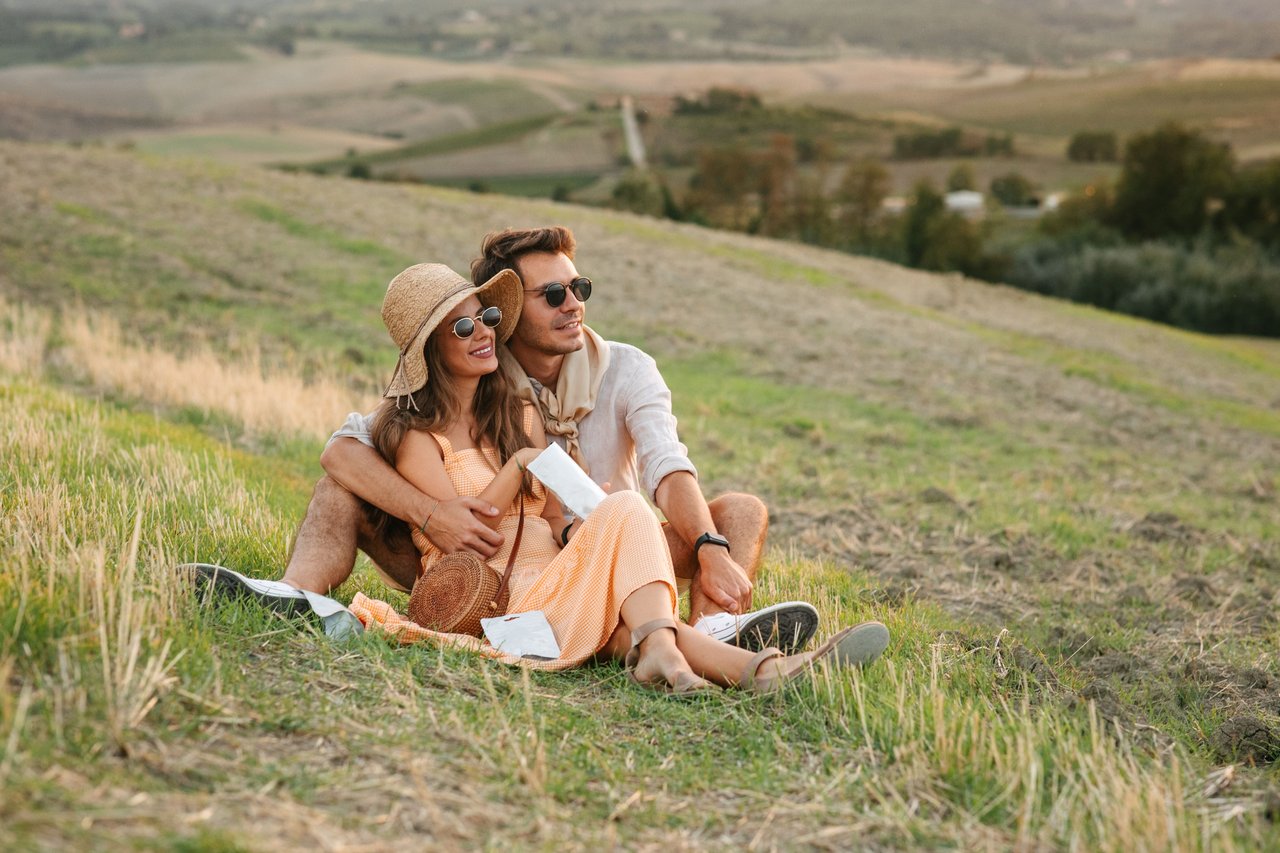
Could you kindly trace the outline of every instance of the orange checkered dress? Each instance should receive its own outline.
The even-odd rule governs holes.
[[[669,585],[673,618],[677,599],[676,581],[666,541],[658,522],[641,495],[631,490],[610,495],[588,516],[563,551],[558,547],[554,533],[541,514],[547,498],[543,485],[535,480],[533,500],[525,499],[525,528],[510,582],[509,613],[542,610],[551,626],[562,654],[554,661],[526,660],[499,652],[481,638],[430,631],[399,615],[389,604],[357,594],[350,608],[368,628],[376,626],[406,642],[431,639],[475,651],[500,661],[556,671],[582,664],[603,647],[619,625],[621,603],[636,589],[656,581]],[[442,448],[445,469],[459,496],[478,496],[494,477],[498,459],[493,447],[454,450],[446,437],[432,433]],[[518,499],[507,508],[498,528],[504,536],[504,545],[488,564],[500,574],[506,564],[518,523]],[[425,537],[415,535],[425,571],[443,555]],[[526,421],[531,419],[532,407],[527,408]]]

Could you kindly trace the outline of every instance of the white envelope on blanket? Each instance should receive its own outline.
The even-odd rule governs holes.
[[[531,611],[481,619],[481,624],[487,639],[495,649],[518,657],[553,660],[560,656],[560,649],[548,620],[542,611]]]

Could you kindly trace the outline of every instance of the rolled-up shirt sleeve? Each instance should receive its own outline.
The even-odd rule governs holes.
[[[339,429],[334,432],[326,443],[326,448],[333,444],[336,440],[343,438],[353,438],[368,446],[373,447],[373,442],[371,436],[371,428],[374,418],[374,413],[363,414],[358,412],[351,412]]]
[[[698,472],[688,456],[687,448],[679,439],[677,433],[677,420],[672,411],[670,390],[661,376],[653,359],[645,354],[639,354],[626,384],[626,425],[634,443],[639,481],[646,494],[652,499],[656,497],[656,489],[663,478],[676,471],[688,471],[696,477]]]

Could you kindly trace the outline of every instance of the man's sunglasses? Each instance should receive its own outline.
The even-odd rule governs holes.
[[[525,292],[532,292],[537,293],[545,297],[549,306],[554,308],[564,304],[567,292],[571,290],[578,301],[585,302],[589,299],[592,291],[592,281],[585,277],[577,277],[570,282],[568,286],[561,282],[553,282],[539,288],[525,289]]]
[[[453,323],[452,331],[455,336],[461,339],[467,339],[475,333],[477,320],[488,328],[496,328],[502,321],[502,310],[494,305],[486,308],[474,317],[465,316],[458,319]]]

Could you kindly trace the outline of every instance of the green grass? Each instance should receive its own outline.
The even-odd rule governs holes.
[[[1106,846],[1158,827],[1176,845],[1263,839],[1261,824],[1210,825],[1176,802],[1158,806],[1182,765],[1160,766],[1115,744],[1089,713],[1060,705],[994,646],[961,647],[944,632],[961,627],[930,605],[906,600],[891,608],[875,603],[871,576],[790,559],[770,563],[770,594],[818,597],[831,625],[869,617],[885,618],[896,636],[890,659],[860,675],[821,677],[777,698],[719,696],[686,705],[626,685],[615,665],[537,676],[427,646],[401,650],[371,634],[344,648],[250,606],[204,608],[175,588],[171,564],[181,559],[221,560],[260,575],[274,570],[306,493],[253,460],[218,448],[198,432],[6,376],[4,436],[24,439],[24,454],[5,453],[5,561],[16,569],[0,578],[9,608],[0,638],[0,664],[22,685],[18,704],[0,705],[6,843],[86,844],[94,816],[113,813],[109,837],[126,844],[162,830],[171,843],[227,849],[255,843],[241,821],[252,804],[304,816],[328,833],[380,832],[360,819],[364,800],[422,813],[404,794],[449,779],[495,807],[461,823],[424,824],[427,840],[448,844],[451,831],[470,841],[588,844],[611,836],[626,844],[672,839],[759,838],[786,845],[804,839],[908,846],[987,838]],[[137,666],[156,665],[163,677],[107,686],[99,668],[131,650],[137,641]],[[1104,809],[1113,797],[1158,807],[1159,825]],[[66,487],[39,506],[14,500],[41,486],[54,469]],[[85,777],[110,790],[84,801],[66,780]],[[229,766],[200,745],[211,738],[241,758]],[[74,607],[75,599],[109,588],[108,604]],[[185,830],[183,817],[213,802],[215,812]],[[906,783],[927,805],[911,805],[891,794]],[[335,756],[379,757],[367,770]],[[1084,820],[1063,824],[1049,816],[1064,809]],[[108,620],[103,641],[92,630],[95,617]]]

